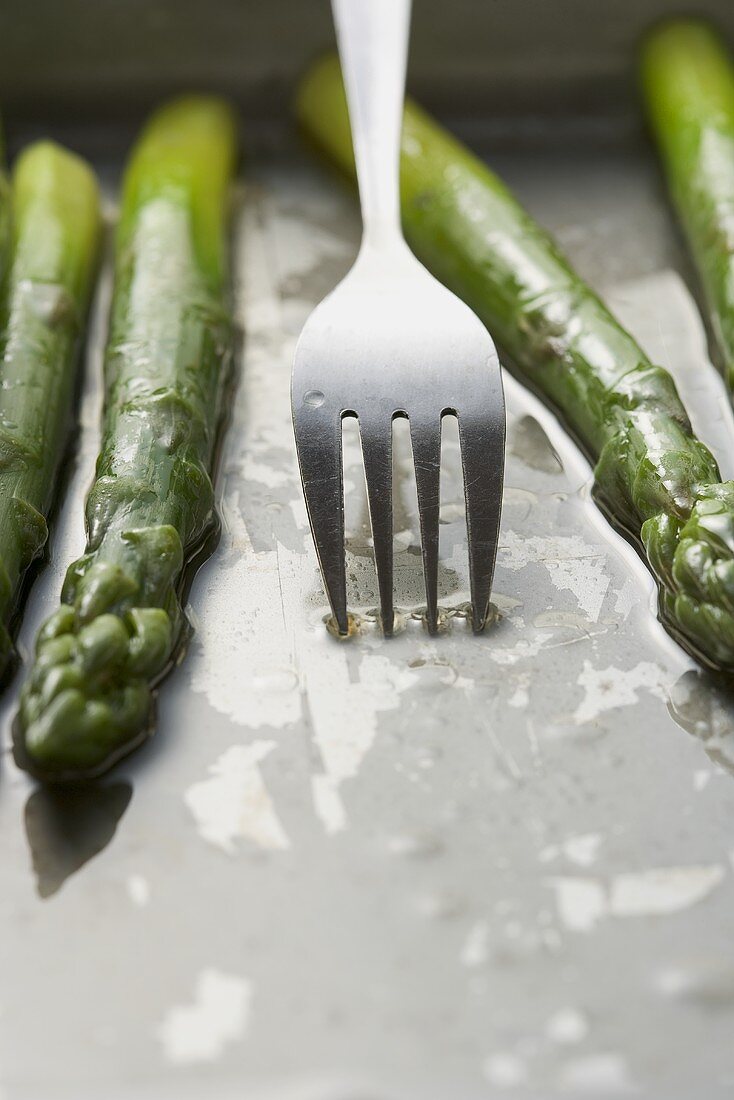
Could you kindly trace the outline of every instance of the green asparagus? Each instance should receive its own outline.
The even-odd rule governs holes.
[[[569,429],[595,460],[595,496],[612,520],[639,542],[660,587],[660,619],[698,659],[720,668],[734,669],[734,482],[721,483],[715,459],[695,436],[670,374],[650,360],[599,299],[573,271],[549,236],[532,220],[501,181],[484,164],[411,102],[406,103],[402,136],[401,195],[403,225],[411,247],[440,280],[462,297],[485,322],[522,380],[555,407]],[[337,59],[323,59],[305,77],[297,98],[297,114],[308,135],[348,175],[355,173],[346,102]]]
[[[13,652],[11,629],[25,575],[48,541],[47,516],[54,500],[58,471],[68,440],[81,338],[96,266],[100,233],[100,216],[97,183],[86,163],[54,144],[43,141],[27,149],[15,165],[11,189],[12,227],[9,258],[0,307],[1,356],[0,376],[0,676],[6,672]]]
[[[227,104],[210,97],[188,97],[170,102],[153,115],[135,147],[125,175],[116,247],[115,282],[105,368],[106,394],[102,447],[86,509],[87,541],[86,554],[68,568],[61,605],[39,632],[34,666],[22,693],[20,712],[20,761],[43,778],[58,780],[99,773],[143,739],[152,725],[152,689],[173,660],[184,635],[185,619],[179,598],[185,566],[213,532],[216,523],[212,479],[218,437],[231,377],[233,329],[228,310],[225,220],[236,151],[235,121]]]
[[[678,20],[660,25],[648,36],[642,51],[641,74],[645,102],[652,129],[659,146],[670,190],[699,272],[711,322],[729,389],[734,393],[734,64],[724,45],[712,28],[698,21]]]

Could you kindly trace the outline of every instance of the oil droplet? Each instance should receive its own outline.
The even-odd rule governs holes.
[[[589,619],[577,613],[557,610],[550,610],[537,614],[533,620],[533,625],[539,628],[547,627],[552,628],[567,627],[575,629],[584,633],[588,633]]]
[[[337,623],[333,615],[326,616],[323,620],[329,633],[340,642],[356,636],[360,633],[360,620],[355,616],[349,613],[347,617],[347,623],[348,629],[347,634],[340,634]]]
[[[409,667],[414,670],[420,670],[420,677],[419,682],[422,688],[433,688],[440,690],[454,683],[458,677],[458,672],[452,664],[444,659],[436,658],[431,660],[417,659],[409,663]]]

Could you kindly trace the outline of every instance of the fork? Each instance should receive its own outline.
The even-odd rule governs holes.
[[[359,425],[384,636],[392,635],[394,627],[393,574],[392,437],[395,418],[408,418],[416,479],[428,631],[438,631],[438,590],[441,420],[451,413],[458,421],[466,509],[473,630],[480,633],[486,621],[499,532],[504,464],[505,408],[498,357],[490,335],[472,311],[428,273],[408,249],[400,225],[399,154],[410,17],[410,0],[331,0],[350,115],[363,223],[362,243],[352,270],[311,314],[299,338],[294,359],[291,394],[295,438],[307,510],[327,595],[339,635],[349,634],[346,588],[342,447],[342,419],[356,416]]]

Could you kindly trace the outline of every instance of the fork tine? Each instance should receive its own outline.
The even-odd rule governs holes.
[[[438,626],[437,591],[438,583],[440,481],[441,453],[441,418],[415,417],[409,417],[415,471],[422,546],[422,555],[427,605],[427,622],[429,633],[435,634]]]
[[[383,415],[382,419],[360,416],[360,431],[373,540],[375,564],[377,573],[383,634],[388,637],[392,636],[394,623],[393,583],[393,517],[392,494],[392,421]]]
[[[458,418],[466,504],[466,516],[469,552],[470,582],[472,610],[472,626],[475,633],[482,632],[486,621],[494,571],[501,512],[504,465],[504,409],[501,388],[498,398],[488,401],[481,421],[476,414]]]
[[[312,533],[327,594],[339,634],[345,635],[349,633],[346,593],[346,582],[342,450],[342,422],[332,412],[319,416],[317,410],[310,410],[308,423],[304,423],[302,412],[294,417],[296,444],[303,487]]]

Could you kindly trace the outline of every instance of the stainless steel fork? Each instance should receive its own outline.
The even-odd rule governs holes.
[[[393,633],[392,421],[399,416],[409,420],[417,489],[429,632],[437,631],[441,419],[451,413],[458,419],[465,492],[473,629],[480,632],[486,620],[497,547],[504,466],[505,407],[496,348],[485,328],[470,309],[432,277],[408,249],[401,232],[399,198],[399,152],[411,0],[331,0],[349,108],[363,220],[363,239],[356,263],[341,283],[311,314],[300,337],[294,359],[291,394],[295,436],[306,503],[323,578],[338,632],[348,634],[345,561],[342,456],[342,420],[349,415],[358,419],[364,464],[384,635]]]

